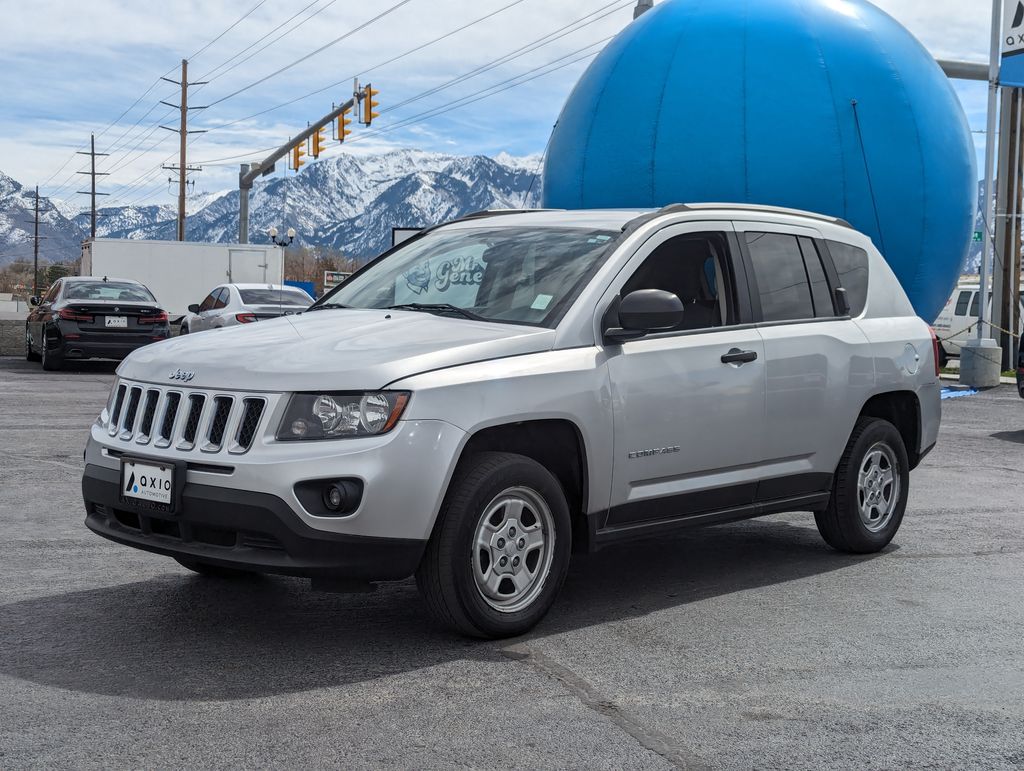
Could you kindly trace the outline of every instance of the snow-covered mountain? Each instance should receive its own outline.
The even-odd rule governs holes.
[[[35,192],[0,172],[0,266],[16,259],[32,257],[33,251]],[[75,259],[79,256],[82,234],[77,226],[46,198],[40,197],[40,256],[50,260]]]
[[[250,240],[261,240],[268,227],[295,228],[300,244],[331,246],[354,258],[371,258],[390,246],[392,227],[420,227],[439,223],[471,211],[488,208],[514,208],[537,206],[541,185],[535,177],[540,167],[540,156],[517,158],[503,153],[494,159],[482,156],[458,156],[414,150],[401,150],[378,155],[360,156],[345,154],[311,164],[297,174],[280,174],[257,182],[250,196]],[[155,205],[100,208],[97,229],[97,236],[134,239],[174,239],[176,207],[171,203]],[[238,230],[238,190],[201,194],[190,199],[187,240],[214,242],[236,242]],[[66,203],[46,206],[64,229],[54,254],[67,253],[67,259],[75,259],[89,225],[88,212],[78,212],[69,221],[57,208],[68,211]],[[17,196],[0,197],[0,222],[17,219]],[[22,237],[13,232],[10,238],[0,234],[0,243],[17,244]],[[13,180],[3,177],[7,185],[21,189]],[[0,245],[0,255],[11,251]]]

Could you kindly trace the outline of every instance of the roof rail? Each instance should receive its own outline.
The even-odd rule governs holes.
[[[482,210],[466,214],[459,218],[459,220],[465,220],[481,218],[492,216],[533,213],[537,212],[566,211],[561,209],[537,208],[539,209],[494,209]]]
[[[623,227],[623,231],[635,229],[645,223],[666,215],[692,212],[711,209],[720,209],[728,211],[781,214],[831,223],[846,228],[853,229],[852,225],[844,219],[802,210],[765,205],[734,203],[697,203],[685,204],[677,203],[663,207],[656,211],[643,214],[626,223]]]
[[[781,214],[827,222],[851,229],[852,225],[846,220],[836,217],[808,211],[790,208],[767,205],[735,203],[701,203],[684,205],[686,210],[721,209],[739,211],[757,212]]]

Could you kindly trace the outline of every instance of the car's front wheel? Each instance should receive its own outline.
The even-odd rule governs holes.
[[[181,323],[179,330],[179,336],[189,334],[189,328],[187,324]]]
[[[817,527],[825,541],[836,550],[852,553],[873,553],[881,550],[893,539],[903,519],[909,491],[909,462],[903,438],[894,425],[882,419],[863,417],[858,420],[836,471],[831,499],[827,509],[815,514]]]
[[[571,521],[565,495],[558,480],[540,464],[524,456],[509,453],[487,452],[474,455],[462,463],[449,489],[438,522],[416,575],[417,583],[432,613],[443,623],[466,635],[487,638],[501,638],[523,634],[537,624],[549,610],[567,574],[571,550]]]

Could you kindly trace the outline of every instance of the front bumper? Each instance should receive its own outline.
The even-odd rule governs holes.
[[[215,565],[284,575],[361,580],[400,580],[414,573],[425,548],[426,540],[359,536],[316,530],[300,520],[285,501],[275,495],[185,482],[179,512],[170,515],[127,507],[119,502],[119,470],[87,463],[82,483],[88,529],[115,542],[163,555],[197,560]]]

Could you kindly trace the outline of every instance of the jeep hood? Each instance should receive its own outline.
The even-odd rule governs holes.
[[[302,390],[373,390],[418,373],[480,361],[551,350],[555,337],[554,330],[434,315],[426,312],[340,309],[313,312],[245,325],[190,334],[141,348],[124,360],[117,373],[127,378],[161,384],[187,385],[168,377],[178,369],[195,374],[186,387],[280,392]]]

